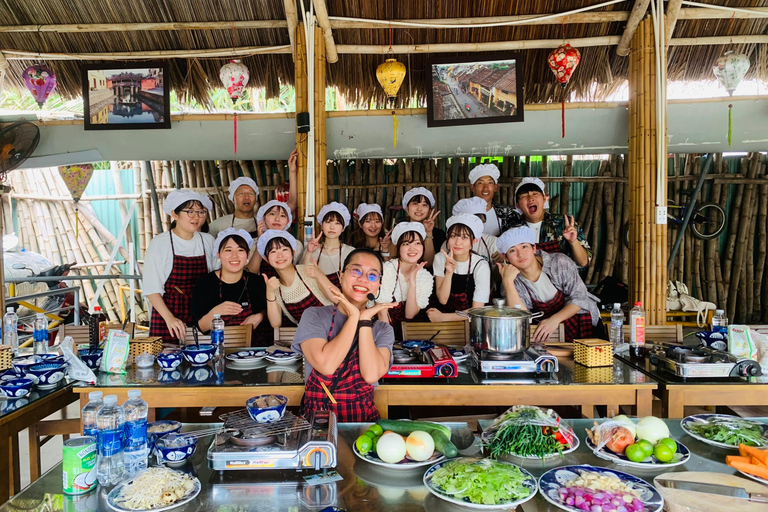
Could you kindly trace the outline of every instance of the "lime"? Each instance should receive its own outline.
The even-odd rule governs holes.
[[[657,444],[663,444],[669,447],[673,452],[673,453],[677,452],[677,444],[675,440],[667,437],[660,440],[659,440]]]
[[[657,444],[654,449],[654,454],[655,458],[664,463],[672,461],[675,453],[670,447],[664,444]]]
[[[383,428],[378,424],[374,423],[368,430],[373,432],[378,436],[382,435],[383,433]]]
[[[368,453],[371,449],[373,445],[373,440],[367,435],[363,434],[357,438],[355,443],[357,449],[359,453],[364,455]]]
[[[375,437],[372,440],[372,449],[375,453],[376,451],[377,445],[379,440],[381,437],[380,435]]]
[[[653,444],[646,440],[639,440],[634,444],[642,446],[644,451],[645,457],[648,457],[654,454],[654,446]]]
[[[642,462],[647,456],[645,452],[645,447],[638,443],[627,446],[625,450],[625,454],[628,459],[633,462]]]
[[[372,439],[378,435],[375,432],[371,430],[367,430],[363,435],[364,435]]]

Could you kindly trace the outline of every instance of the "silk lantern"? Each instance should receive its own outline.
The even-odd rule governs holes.
[[[219,77],[228,94],[233,102],[233,108],[236,101],[242,94],[249,80],[250,75],[247,67],[238,60],[230,60],[228,63],[221,67]],[[237,154],[237,114],[235,110],[234,119],[234,153]]]
[[[377,67],[376,75],[379,82],[390,100],[395,98],[401,86],[406,74],[406,69],[405,65],[393,58],[389,58]],[[398,122],[393,109],[393,147],[396,147]]]
[[[76,238],[79,238],[79,216],[78,203],[90,180],[93,173],[93,165],[89,164],[79,164],[81,165],[61,166],[58,168],[60,175],[68,189],[75,203],[75,216]]]
[[[56,76],[50,68],[43,64],[35,64],[24,70],[23,77],[25,84],[41,109],[42,107],[56,86],[57,82]]]
[[[715,66],[713,66],[713,73],[718,80],[725,88],[729,95],[732,96],[735,90],[750,68],[750,62],[748,57],[744,54],[733,51],[728,51],[719,58]],[[732,139],[732,110],[733,104],[729,104],[728,125],[728,143],[731,147]]]
[[[562,137],[565,138],[565,89],[574,71],[580,62],[581,56],[579,50],[570,46],[569,44],[564,44],[559,46],[550,53],[548,57],[548,63],[562,89],[561,113]]]

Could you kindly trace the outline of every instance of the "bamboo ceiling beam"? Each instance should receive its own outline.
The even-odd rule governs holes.
[[[325,0],[313,0],[317,21],[322,31],[325,44],[325,60],[329,63],[334,63],[338,61],[338,55],[335,42],[333,37],[331,24],[329,18]]]
[[[683,0],[682,5],[694,5],[698,8],[687,8],[681,9],[678,19],[685,19],[689,20],[702,19],[728,19],[732,18],[741,19],[748,19],[763,18],[768,16],[768,7],[748,7],[744,8],[736,7],[731,8],[714,4],[703,4],[687,0]]]
[[[535,49],[546,49],[555,48],[562,44],[562,39],[553,39],[549,40],[527,40],[473,43],[458,43],[410,45],[393,45],[390,49],[390,45],[337,45],[338,54],[386,54],[391,51],[395,54],[422,53],[482,52],[489,51]],[[604,46],[617,45],[621,36],[597,36],[599,37],[578,38],[568,39],[568,42],[577,47]]]
[[[716,36],[693,38],[674,38],[669,41],[669,46],[691,46],[714,45],[743,44],[764,44],[768,43],[768,35],[760,34],[762,35],[745,35],[723,36]]]
[[[298,12],[295,0],[284,0],[284,5],[286,16],[286,20],[290,43],[290,54],[295,57],[295,35],[298,24]]]
[[[678,19],[679,19],[679,15],[682,5],[682,0],[669,0],[667,4],[665,24],[665,41],[667,46],[672,38],[673,32]]]
[[[261,46],[195,50],[167,50],[124,52],[85,53],[50,53],[21,50],[7,49],[0,50],[1,54],[9,60],[108,60],[112,61],[127,60],[141,60],[151,58],[213,58],[239,56],[246,56],[258,54],[289,54],[291,50],[289,45],[262,47]]]
[[[650,0],[636,0],[631,11],[624,31],[621,37],[616,53],[620,56],[627,56],[629,53],[631,41],[640,23],[646,14]]]
[[[287,20],[255,20],[253,21],[228,21],[206,22],[176,22],[154,23],[126,23],[84,24],[59,24],[37,25],[8,25],[0,26],[0,33],[27,32],[85,33],[94,32],[121,32],[144,31],[170,31],[193,30],[223,30],[242,29],[265,29],[274,28],[278,29],[287,27]]]
[[[391,26],[398,29],[398,25],[410,25],[415,24],[438,25],[434,27],[425,26],[420,28],[444,29],[448,26],[465,27],[472,27],[472,25],[479,25],[513,23],[520,25],[560,25],[567,17],[567,24],[585,24],[626,21],[629,16],[629,11],[602,11],[578,13],[566,16],[553,17],[549,14],[483,17],[424,19],[411,19],[391,20]],[[346,19],[342,17],[330,17],[330,24],[332,29],[387,29],[388,25],[371,21]],[[548,19],[540,19],[547,15]]]

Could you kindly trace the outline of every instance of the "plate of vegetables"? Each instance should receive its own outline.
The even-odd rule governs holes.
[[[596,423],[592,429],[587,429],[587,446],[597,457],[617,464],[639,469],[660,469],[682,465],[689,461],[691,456],[690,452],[686,446],[670,437],[670,433],[666,424],[661,419],[651,416],[640,419],[636,422],[624,415],[619,415],[599,425]]]
[[[609,469],[587,465],[576,465],[555,468],[544,473],[539,479],[539,489],[546,500],[559,508],[572,512],[599,510],[603,512],[657,512],[663,509],[664,500],[656,488],[647,482],[629,474]]]
[[[564,455],[578,449],[579,441],[573,430],[562,424],[560,416],[550,409],[546,410],[533,406],[514,406],[497,418],[488,426],[483,429],[481,439],[485,445],[490,457],[496,459],[509,455],[526,459],[545,459]]]
[[[538,489],[535,477],[526,470],[508,462],[490,459],[465,457],[443,461],[430,467],[425,474],[423,481],[429,491],[437,497],[448,502],[475,509],[509,509],[514,508],[534,497]]]
[[[740,444],[756,447],[768,447],[768,425],[736,416],[717,414],[699,414],[686,417],[681,422],[681,426],[686,433],[700,441],[713,446],[729,449],[737,449]]]
[[[458,449],[450,442],[451,431],[449,427],[438,423],[421,421],[393,420],[380,420],[370,426],[368,430],[359,436],[354,443],[353,451],[356,456],[372,464],[388,468],[403,470],[428,466],[444,460],[446,456],[455,457],[458,453]]]

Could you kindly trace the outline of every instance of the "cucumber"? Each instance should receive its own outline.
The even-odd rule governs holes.
[[[430,432],[434,430],[440,432],[448,439],[450,439],[451,433],[450,427],[437,423],[425,421],[399,420],[380,419],[376,422],[386,431],[389,430],[398,434],[408,436],[412,431],[420,430]]]
[[[434,430],[429,431],[429,432],[433,439],[435,444],[435,449],[437,450],[448,458],[455,458],[458,454],[458,450],[456,446],[446,437],[442,431]]]

